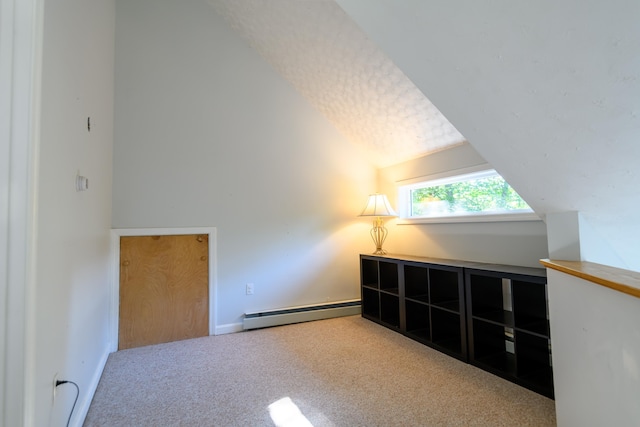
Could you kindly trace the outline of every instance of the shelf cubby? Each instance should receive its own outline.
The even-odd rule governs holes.
[[[380,320],[385,323],[395,328],[400,328],[400,319],[399,298],[396,296],[380,292]]]
[[[384,262],[380,261],[378,265],[379,265],[379,289],[389,292],[389,293],[398,294],[399,287],[398,266],[396,263]]]
[[[549,324],[547,316],[547,304],[546,287],[545,283],[526,282],[517,280],[512,281],[514,313],[514,326],[519,329],[539,334],[545,336],[549,337]]]
[[[473,319],[473,351],[476,359],[481,360],[493,355],[500,354],[507,352],[507,344],[510,340],[508,330],[505,329],[505,326],[492,323],[477,319]]]
[[[471,284],[470,290],[471,296],[471,312],[472,316],[494,321],[499,321],[505,317],[509,316],[504,309],[503,285],[501,277],[494,277],[471,274],[469,281]]]
[[[378,271],[378,262],[373,260],[363,259],[361,263],[361,276],[362,286],[373,288],[379,288]]]
[[[515,342],[517,350],[517,357],[516,362],[517,370],[516,374],[519,383],[537,392],[544,393],[553,390],[553,380],[552,367],[550,355],[550,340],[539,336],[515,330]]]
[[[409,335],[422,341],[429,341],[431,338],[429,308],[426,304],[408,300],[405,301],[406,321],[406,333]]]
[[[377,319],[381,318],[380,317],[380,309],[379,292],[375,291],[368,288],[362,288],[362,314],[366,317]]]
[[[456,271],[451,271],[435,269],[429,269],[429,277],[430,299],[431,304],[439,307],[458,312],[460,311],[460,305],[461,290],[459,286],[460,280]]]
[[[429,296],[428,269],[424,267],[420,267],[411,265],[404,265],[404,281],[405,297],[415,300],[427,303],[429,302]]]
[[[432,342],[436,345],[448,351],[455,353],[462,353],[462,331],[460,315],[433,307],[431,308],[432,330]]]
[[[547,371],[551,372],[550,349],[550,339],[544,338],[524,332],[515,331],[515,343],[517,348],[518,376],[527,376],[534,372]]]

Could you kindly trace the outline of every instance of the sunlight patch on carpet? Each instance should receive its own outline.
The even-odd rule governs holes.
[[[269,405],[268,407],[270,415],[276,427],[313,427],[313,426],[289,397],[285,397]]]

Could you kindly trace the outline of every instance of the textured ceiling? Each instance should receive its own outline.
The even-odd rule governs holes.
[[[248,42],[263,58],[334,125],[350,141],[365,148],[370,154],[373,162],[380,167],[398,163],[463,143],[465,139],[412,82],[367,38],[363,32],[333,0],[208,0],[214,7]]]

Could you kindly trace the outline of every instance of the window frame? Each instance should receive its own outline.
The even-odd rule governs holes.
[[[533,211],[524,211],[520,210],[511,212],[489,213],[480,213],[464,215],[446,215],[434,217],[410,217],[411,205],[411,189],[422,186],[421,184],[443,185],[449,182],[453,182],[460,181],[456,178],[475,174],[480,175],[484,172],[488,174],[495,169],[487,163],[466,168],[458,169],[396,182],[398,198],[397,202],[399,217],[396,223],[402,225],[428,223],[472,223],[495,222],[528,221],[538,221],[542,219]],[[437,183],[437,181],[442,181],[442,183]]]

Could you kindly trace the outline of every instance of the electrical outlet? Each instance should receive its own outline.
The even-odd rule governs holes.
[[[53,385],[52,400],[55,401],[57,386],[58,377],[58,373],[57,372],[54,374],[53,381]]]
[[[247,283],[246,286],[246,295],[253,295],[254,293],[254,284],[252,283]]]

